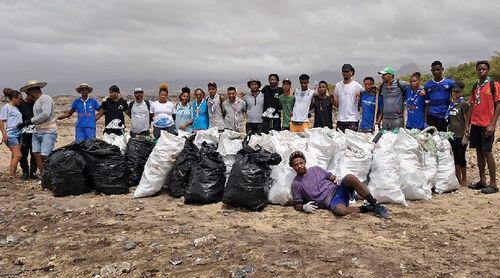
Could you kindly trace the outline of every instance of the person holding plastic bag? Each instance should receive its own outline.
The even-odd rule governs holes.
[[[105,120],[105,125],[104,134],[110,134],[121,135],[124,133],[125,123],[125,119],[124,114],[127,114],[130,118],[130,112],[128,103],[124,99],[120,97],[120,88],[116,85],[112,85],[109,89],[109,95],[106,99],[102,104],[95,119],[96,123],[104,114]],[[114,120],[119,120],[119,126],[115,128],[108,128],[108,125]]]
[[[166,131],[172,134],[176,134],[175,125],[173,115],[175,115],[175,106],[168,98],[168,83],[161,83],[159,87],[159,97],[158,101],[151,103],[150,112],[153,116],[153,134],[155,139],[159,139],[162,130]]]
[[[354,213],[364,213],[371,212],[380,217],[386,219],[391,218],[386,207],[378,203],[376,199],[372,196],[367,188],[353,175],[346,175],[339,183],[336,176],[317,166],[306,168],[306,160],[304,154],[299,151],[294,151],[289,158],[289,165],[296,171],[297,175],[294,179],[292,185],[292,193],[294,206],[297,211],[303,211],[307,213],[314,213],[317,208],[330,209],[336,216],[343,216]],[[349,207],[350,196],[354,195],[354,192],[367,201],[369,205],[363,205],[359,207]]]

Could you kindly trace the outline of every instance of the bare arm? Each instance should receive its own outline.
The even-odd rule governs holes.
[[[297,211],[304,211],[303,208],[303,204],[301,203],[298,203],[294,204],[294,209]]]
[[[67,118],[68,118],[73,115],[73,114],[76,110],[72,108],[66,111],[56,119],[61,120]]]
[[[102,108],[101,107],[98,111],[98,112],[95,119],[96,122],[102,117],[104,113],[104,109]]]
[[[489,125],[486,130],[485,134],[486,136],[490,136],[494,134],[496,126],[497,120],[500,114],[500,101],[496,101],[495,104],[495,108],[493,117]]]
[[[5,122],[2,120],[0,120],[0,129],[2,133],[3,142],[4,140],[5,142],[8,138],[7,133],[5,127]]]

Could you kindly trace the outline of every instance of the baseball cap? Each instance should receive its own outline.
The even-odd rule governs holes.
[[[134,93],[144,93],[143,89],[139,87],[134,89]]]
[[[110,92],[115,92],[119,93],[120,91],[119,87],[116,85],[112,85],[109,89]]]
[[[208,83],[207,86],[208,87],[213,87],[217,88],[217,86],[216,82],[212,81]]]
[[[289,78],[284,78],[282,82],[282,84],[286,83],[291,84],[291,82]]]
[[[389,66],[387,67],[382,70],[377,73],[379,74],[388,74],[395,75],[395,70],[391,67]]]

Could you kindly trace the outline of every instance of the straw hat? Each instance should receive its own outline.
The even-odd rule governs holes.
[[[90,87],[88,83],[81,83],[75,90],[78,92],[80,92],[80,90],[85,88],[89,90],[89,94],[90,93],[94,90],[93,89],[91,86]]]
[[[46,86],[48,84],[45,82],[39,82],[36,80],[30,80],[22,87],[20,89],[21,92],[25,92],[25,93],[29,90],[33,88],[42,88]]]

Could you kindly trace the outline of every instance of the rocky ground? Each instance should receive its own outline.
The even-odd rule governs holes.
[[[405,277],[498,277],[500,272],[500,194],[486,195],[464,188],[452,193],[434,196],[430,201],[411,202],[408,208],[395,205],[388,205],[393,217],[389,220],[382,220],[371,215],[356,215],[338,219],[326,210],[310,215],[294,211],[291,207],[269,206],[262,212],[251,212],[226,208],[221,203],[202,206],[184,205],[182,201],[165,195],[144,199],[133,199],[132,195],[106,196],[92,194],[54,199],[49,191],[43,191],[37,181],[22,182],[9,180],[6,175],[9,152],[3,145],[0,150],[2,156],[0,182],[0,277],[112,277],[120,275],[134,277]],[[58,146],[63,146],[73,139],[72,119],[59,122],[60,134]],[[474,153],[469,151],[469,181],[478,179]],[[494,145],[498,174],[500,166],[499,142]]]

